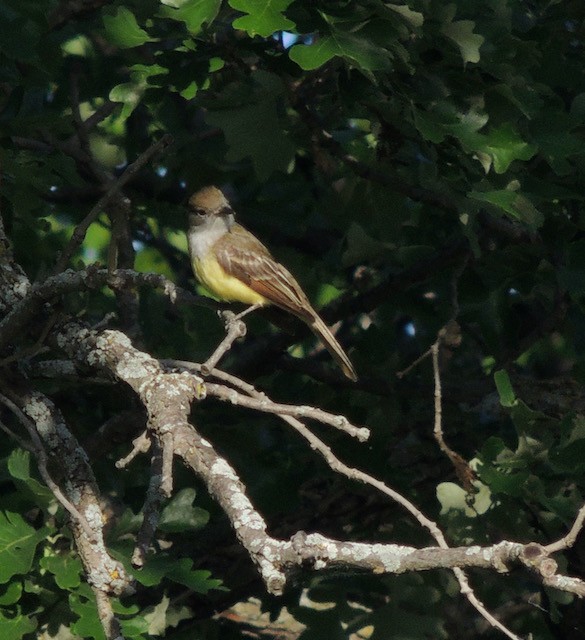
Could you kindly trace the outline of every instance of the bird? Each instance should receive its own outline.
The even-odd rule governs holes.
[[[189,225],[187,235],[190,260],[195,277],[208,291],[221,300],[242,302],[250,307],[245,313],[259,307],[274,305],[292,314],[304,322],[322,342],[345,375],[353,381],[357,380],[356,371],[348,356],[330,330],[315,310],[294,276],[272,256],[267,247],[249,231],[235,221],[235,212],[221,190],[215,186],[207,186],[194,193],[188,200]]]

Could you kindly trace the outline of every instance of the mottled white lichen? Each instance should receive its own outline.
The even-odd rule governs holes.
[[[383,569],[387,572],[391,573],[399,571],[401,567],[403,558],[411,554],[414,550],[413,548],[399,545],[390,545],[374,544],[372,549],[377,559],[381,562]]]
[[[219,475],[223,477],[228,478],[232,480],[238,480],[237,476],[231,467],[227,463],[227,462],[221,459],[217,459],[213,464],[211,468],[211,473],[215,475]]]
[[[147,363],[150,359],[147,355],[142,356],[138,354],[132,357],[125,358],[118,363],[115,370],[116,375],[123,380],[129,380],[143,378],[148,376],[150,372]]]
[[[106,330],[100,335],[100,339],[104,340],[106,345],[115,342],[118,347],[132,348],[132,343],[128,336],[120,331],[110,330]]]
[[[18,299],[22,299],[27,295],[31,288],[30,281],[25,276],[21,275],[17,275],[13,284],[13,291],[15,295]]]
[[[60,442],[56,430],[56,425],[52,415],[46,403],[33,396],[23,407],[24,411],[31,419],[34,423],[36,430],[46,444],[52,449],[56,448]]]
[[[491,562],[491,561],[493,557],[493,552],[492,548],[484,548],[482,552],[482,556],[486,561]]]
[[[261,550],[262,555],[268,562],[273,563],[279,559],[279,554],[276,549],[273,548],[269,545],[264,545]]]
[[[103,523],[103,517],[100,509],[98,505],[94,504],[90,504],[84,511],[84,515],[88,523],[92,529],[96,530],[100,529]]]

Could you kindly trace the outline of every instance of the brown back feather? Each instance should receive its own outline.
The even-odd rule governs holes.
[[[215,246],[217,259],[224,270],[247,284],[250,288],[266,298],[272,303],[305,320],[310,320],[317,315],[300,286],[290,272],[273,258],[269,251],[256,237],[236,223],[231,229],[218,240]]]

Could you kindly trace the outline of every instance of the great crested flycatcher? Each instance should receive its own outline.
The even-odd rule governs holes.
[[[354,367],[339,343],[314,309],[298,283],[288,270],[274,259],[267,248],[253,235],[235,221],[234,211],[221,191],[216,186],[208,186],[193,194],[188,202],[189,216],[188,245],[193,270],[197,278],[211,293],[226,301],[236,301],[257,307],[274,304],[304,321],[325,346],[347,377],[354,381],[357,377]]]

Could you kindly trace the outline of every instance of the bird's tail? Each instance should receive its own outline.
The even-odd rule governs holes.
[[[315,313],[312,319],[306,320],[308,325],[314,333],[322,342],[345,375],[353,381],[357,381],[357,374],[349,358],[330,330],[321,318]]]

